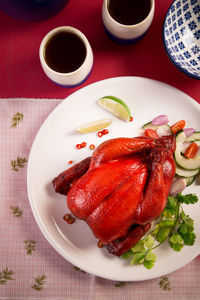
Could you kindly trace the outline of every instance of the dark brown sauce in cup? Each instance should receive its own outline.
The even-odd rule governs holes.
[[[109,0],[108,3],[108,10],[112,18],[116,20],[119,23],[126,25],[134,25],[143,21],[148,15],[151,9],[151,0]]]
[[[65,31],[64,30],[54,34],[48,41],[45,47],[44,52],[44,58],[48,66],[55,71],[61,73],[70,73],[78,69],[83,63],[86,57],[86,48],[84,43],[80,37],[75,34],[71,32]]]

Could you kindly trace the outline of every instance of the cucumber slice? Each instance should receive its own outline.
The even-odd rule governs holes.
[[[190,177],[184,178],[184,180],[186,184],[186,186],[190,186],[194,181],[196,177],[197,176],[192,176]]]
[[[159,126],[157,125],[153,125],[152,122],[149,122],[145,124],[141,127],[145,130],[148,129],[150,129],[157,130]]]
[[[186,141],[189,142],[193,142],[200,141],[200,131],[196,131],[198,132],[194,132],[193,134],[186,138]]]
[[[200,172],[197,176],[197,183],[200,184]]]
[[[194,143],[198,145],[199,147],[200,145],[200,141],[196,141],[192,142],[187,141],[183,143],[182,144],[181,149],[181,153],[184,154],[186,150],[189,146],[190,144]]]
[[[166,135],[170,135],[172,134],[170,126],[168,124],[162,125],[155,125],[151,123],[153,122],[149,122],[145,124],[144,124],[142,128],[145,130],[148,129],[152,129],[156,131],[157,131],[157,132],[159,136]]]
[[[185,185],[185,186],[189,186],[195,181],[196,175],[188,177],[183,177],[175,175],[173,183],[174,185],[176,181],[177,183],[178,178],[180,181],[180,179],[184,181]]]
[[[182,145],[186,140],[186,136],[184,132],[185,131],[180,131],[176,136],[176,149],[174,153],[174,157],[177,164],[181,167],[187,170],[192,170],[199,169],[200,167],[200,155],[197,156],[197,157],[189,159],[185,158],[181,153],[182,149]]]
[[[183,178],[190,177],[197,175],[199,173],[199,169],[191,170],[187,170],[180,167],[176,164],[176,172],[175,170],[176,175],[178,175],[180,177],[185,177]]]

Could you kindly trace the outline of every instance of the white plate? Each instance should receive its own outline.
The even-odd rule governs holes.
[[[174,252],[166,243],[156,250],[157,262],[150,271],[141,266],[129,266],[126,261],[107,253],[106,249],[99,249],[95,238],[85,222],[78,220],[72,225],[68,225],[62,218],[68,210],[66,204],[66,197],[58,194],[54,193],[51,183],[52,179],[69,166],[68,161],[78,162],[93,153],[87,148],[76,150],[75,145],[83,141],[97,145],[106,139],[121,136],[137,136],[141,126],[161,114],[168,114],[171,124],[181,119],[185,119],[188,127],[199,129],[200,105],[191,98],[182,92],[170,86],[160,82],[140,77],[120,77],[100,81],[80,89],[65,100],[50,114],[40,129],[36,137],[31,150],[28,166],[28,191],[31,207],[35,218],[43,234],[56,251],[73,264],[88,272],[104,278],[122,281],[135,281],[151,279],[161,276],[179,269],[192,260],[200,253],[200,232],[196,229],[200,227],[200,211],[199,204],[187,206],[185,210],[194,218],[197,238],[194,246],[185,246],[180,253]],[[95,120],[112,116],[96,104],[97,99],[109,94],[117,96],[125,100],[131,109],[134,122],[125,122],[113,117],[113,124],[109,127],[110,133],[102,138],[97,137],[96,133],[80,134],[75,132],[75,128],[83,124]],[[193,185],[187,188],[187,192],[194,192],[200,197],[199,186]]]

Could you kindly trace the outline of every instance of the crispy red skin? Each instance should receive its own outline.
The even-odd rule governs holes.
[[[107,245],[108,251],[116,255],[121,255],[126,251],[144,235],[149,227],[149,223],[160,215],[166,204],[167,198],[175,172],[175,166],[173,157],[173,153],[175,149],[175,140],[173,135],[156,139],[144,137],[132,138],[120,138],[108,140],[97,147],[93,154],[92,158],[88,158],[85,162],[81,162],[77,168],[78,171],[75,179],[79,178],[67,191],[67,204],[72,213],[79,218],[87,222],[94,234],[102,243]],[[64,171],[65,179],[69,177],[74,179],[74,170],[72,166],[70,172]],[[63,191],[63,186],[72,183],[65,180],[65,184],[61,184]],[[135,223],[137,226],[130,230]],[[58,179],[53,182],[58,181],[58,187],[60,183]],[[62,183],[62,176],[59,175],[61,179]]]
[[[81,177],[84,173],[85,174],[89,167],[91,159],[91,157],[89,157],[76,164],[70,168],[66,170],[61,173],[52,181],[53,187],[56,193],[61,193],[59,194],[67,195],[68,192],[72,183],[77,179]]]
[[[144,225],[137,225],[132,228],[127,234],[127,235],[118,239],[117,239],[106,245],[106,247],[109,253],[114,254],[112,255],[120,256],[126,252],[142,238],[146,232],[148,232],[152,224],[148,223]]]

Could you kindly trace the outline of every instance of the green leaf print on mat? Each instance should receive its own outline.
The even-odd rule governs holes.
[[[27,160],[28,159],[24,158],[17,157],[17,158],[16,160],[12,160],[11,162],[12,170],[18,172],[19,170],[19,168],[23,168],[25,164],[26,162],[27,164]]]
[[[27,255],[32,255],[32,252],[36,250],[35,247],[36,241],[32,240],[26,240],[24,241],[25,247],[24,248],[26,251]]]
[[[17,206],[10,206],[10,208],[12,211],[12,212],[15,217],[21,217],[23,213],[23,210],[21,209]]]
[[[45,283],[46,277],[47,276],[43,274],[42,276],[39,276],[35,278],[35,284],[30,286],[32,287],[32,288],[38,291],[41,291],[42,290]]]
[[[122,288],[126,286],[127,284],[127,282],[117,282],[115,285],[115,287]]]
[[[12,278],[12,276],[14,273],[14,272],[10,270],[9,272],[8,268],[7,268],[5,269],[1,272],[0,273],[0,284],[3,284],[1,285],[5,284],[10,280],[14,280],[14,278]]]
[[[170,288],[170,283],[168,277],[162,277],[160,281],[159,282],[160,288],[161,288],[166,291],[168,291],[172,288]]]
[[[19,123],[23,121],[23,119],[24,115],[21,113],[17,112],[17,113],[13,115],[12,120],[11,126],[12,128],[16,128]]]

